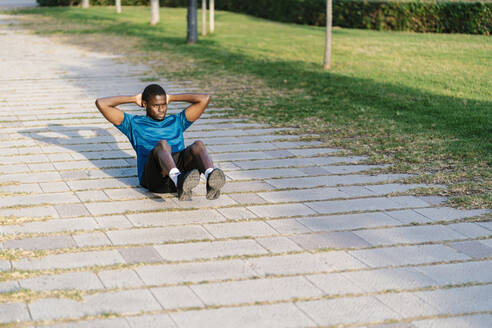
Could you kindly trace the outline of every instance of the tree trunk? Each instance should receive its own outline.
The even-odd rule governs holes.
[[[214,0],[210,0],[209,6],[210,14],[210,33],[214,33],[215,26],[214,25],[214,13],[215,9]]]
[[[116,0],[116,11],[118,14],[121,13],[122,10],[121,5],[121,0]]]
[[[188,8],[187,21],[188,25],[187,30],[187,41],[189,44],[193,44],[197,42],[198,40],[198,33],[197,12],[197,0],[188,0]]]
[[[82,3],[82,8],[89,8],[89,0],[83,0]]]
[[[205,36],[207,35],[207,25],[206,18],[207,6],[206,1],[208,0],[202,0],[202,35]]]
[[[159,6],[159,0],[151,0],[151,19],[150,23],[151,25],[155,25],[160,21]]]
[[[330,69],[331,65],[331,53],[332,31],[332,0],[327,0],[327,5],[326,34],[326,42],[325,46],[324,63],[323,68],[326,70]]]

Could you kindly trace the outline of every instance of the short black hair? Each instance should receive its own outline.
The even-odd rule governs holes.
[[[142,100],[148,103],[152,96],[161,95],[166,96],[166,92],[160,85],[156,84],[150,84],[152,85],[148,85],[144,90],[142,94]]]

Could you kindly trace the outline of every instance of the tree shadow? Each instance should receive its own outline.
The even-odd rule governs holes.
[[[25,136],[33,139],[41,143],[49,144],[69,150],[73,153],[63,153],[59,162],[55,162],[55,166],[58,170],[63,179],[88,180],[94,180],[108,178],[114,178],[120,182],[119,186],[124,185],[157,202],[164,202],[164,199],[140,186],[137,175],[136,160],[132,155],[120,149],[117,145],[117,141],[114,136],[105,129],[92,126],[67,126],[52,123],[42,128],[35,128],[22,130],[18,132]],[[90,165],[77,165],[77,160],[87,160]],[[71,159],[62,156],[67,154],[73,158]],[[74,166],[70,165],[71,161],[74,161]]]

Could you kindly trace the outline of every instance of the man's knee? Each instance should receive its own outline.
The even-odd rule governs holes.
[[[202,152],[206,150],[205,144],[200,140],[196,140],[191,146],[191,149],[194,154],[197,154]]]
[[[172,153],[171,152],[171,148],[167,142],[166,140],[160,140],[157,144],[155,148],[155,149],[168,152]]]

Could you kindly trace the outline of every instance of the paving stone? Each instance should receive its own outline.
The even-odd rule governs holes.
[[[306,176],[307,174],[297,169],[291,168],[277,168],[273,169],[250,170],[242,171],[231,171],[226,173],[231,179],[236,180],[264,179],[279,177],[293,177]]]
[[[327,213],[351,212],[354,211],[372,211],[379,210],[396,209],[406,207],[406,205],[402,205],[395,200],[400,199],[396,197],[392,197],[390,198],[370,198],[347,200],[338,201],[334,201],[314,202],[306,203],[309,207],[322,214]]]
[[[164,260],[173,261],[196,260],[196,259],[222,257],[239,255],[262,254],[268,253],[266,250],[253,240],[228,240],[226,241],[199,242],[180,244],[158,245],[154,247]]]
[[[400,316],[385,305],[380,302],[374,297],[363,296],[365,297],[330,299],[314,301],[298,302],[296,304],[301,310],[315,320],[318,325],[339,325],[344,324],[372,322],[394,319],[398,319]],[[366,311],[369,307],[372,311]]]
[[[244,304],[246,303],[265,302],[294,299],[292,298],[317,297],[322,296],[323,292],[303,277],[288,277],[284,278],[259,279],[229,282],[192,285],[189,287],[203,300],[205,304],[210,306],[219,305]]]
[[[476,238],[492,236],[492,232],[489,230],[480,226],[479,224],[469,222],[471,223],[460,223],[452,224],[448,225],[448,227],[468,237],[472,238]]]
[[[71,181],[67,181],[67,183],[72,190],[76,191],[97,189],[118,188],[134,187],[139,185],[138,179],[134,178],[120,178],[116,179],[105,179],[87,180]]]
[[[0,176],[0,182],[18,181],[22,181],[24,183],[31,183],[50,182],[62,180],[60,174],[57,172],[47,172],[35,173],[29,172],[31,173],[17,174],[9,174]],[[5,159],[0,156],[0,163],[6,164]],[[12,159],[18,159],[21,157],[12,157]]]
[[[485,245],[490,248],[492,248],[492,239],[482,239],[484,240],[480,240],[479,242],[484,245]]]
[[[338,198],[347,198],[350,196],[335,188],[318,188],[316,189],[292,190],[285,191],[281,191],[267,192],[258,193],[259,196],[270,202],[296,202],[312,200],[322,200]]]
[[[35,183],[31,183],[27,184],[11,185],[6,185],[0,186],[0,190],[6,192],[10,192],[15,193],[13,192],[26,193],[39,193],[43,192],[39,184]]]
[[[213,239],[209,233],[200,226],[184,226],[180,227],[154,228],[148,228],[114,231],[110,231],[106,233],[109,238],[114,245],[142,244],[143,243],[163,243],[171,241],[202,240]]]
[[[492,231],[492,221],[480,221],[482,222],[478,222],[476,223],[483,227],[484,227],[489,230]]]
[[[241,326],[254,327],[266,327],[270,328],[277,327],[301,327],[312,326],[314,323],[294,305],[289,303],[283,304],[275,304],[271,305],[251,306],[190,311],[177,312],[169,313],[174,321],[181,327],[203,327],[203,323],[206,322],[208,326],[213,327],[221,326],[230,327],[237,327]]]
[[[250,221],[248,222],[227,223],[207,224],[202,226],[208,231],[216,238],[226,238],[246,236],[254,236],[273,235],[278,233],[263,221]]]
[[[97,272],[97,274],[100,279],[106,288],[129,288],[140,287],[144,285],[142,281],[138,276],[133,270],[105,270]]]
[[[210,210],[202,209],[200,210],[162,212],[150,213],[128,214],[127,217],[135,226],[164,226],[180,224],[195,224],[226,221],[226,218],[216,210]]]
[[[120,215],[117,215],[113,216],[107,216],[95,217],[94,219],[101,227],[108,228],[115,228],[124,229],[133,227],[133,224],[124,216]]]
[[[355,162],[364,159],[364,157],[358,157],[354,156],[352,157],[325,157],[303,158],[291,158],[278,160],[278,159],[261,160],[251,161],[240,161],[240,160],[233,162],[238,166],[243,169],[251,169],[270,168],[279,167],[302,166],[317,166],[330,165],[336,163],[351,162]]]
[[[8,249],[14,249],[37,250],[53,249],[64,248],[72,248],[77,246],[71,236],[49,236],[47,237],[41,237],[29,238],[14,240],[9,240],[4,243],[4,247]]]
[[[466,313],[486,311],[490,311],[492,307],[492,301],[490,296],[492,292],[492,285],[486,285],[484,286],[471,286],[459,288],[453,288],[429,291],[416,292],[415,295],[422,299],[427,303],[437,309],[440,313],[451,314]]]
[[[380,212],[376,213],[349,214],[341,215],[337,215],[303,218],[299,218],[296,220],[313,231],[325,231],[347,229],[351,229],[370,228],[384,226],[397,226],[402,224],[398,221],[397,221],[385,213]]]
[[[426,187],[426,185],[422,184],[399,184],[392,183],[390,184],[369,185],[364,187],[378,194],[388,194],[398,192],[405,192],[409,190],[421,187]]]
[[[396,312],[404,318],[412,317],[429,316],[433,316],[438,315],[440,311],[420,298],[414,293],[387,293],[385,294],[380,294],[375,296],[378,300]]]
[[[274,256],[247,259],[247,261],[255,271],[264,276],[278,274],[290,274],[313,273],[337,270],[357,269],[367,267],[359,261],[349,255],[345,252],[338,251],[336,252],[331,252],[310,254],[310,253],[288,255]]]
[[[10,261],[4,260],[0,260],[0,272],[2,271],[6,271],[10,270],[12,266],[11,265]]]
[[[421,223],[422,223],[432,222],[432,220],[421,214],[416,211],[418,210],[398,210],[396,211],[390,211],[384,212],[388,215],[404,224]],[[419,209],[420,212],[422,210],[420,209]]]
[[[395,174],[384,174],[372,176],[352,174],[353,175],[337,176],[331,176],[311,177],[301,178],[279,179],[274,179],[264,180],[269,184],[277,188],[306,188],[330,186],[355,184],[372,183],[395,180],[407,177],[409,175]]]
[[[266,222],[278,232],[282,234],[289,234],[304,233],[311,232],[311,230],[307,227],[298,221],[298,219],[276,219],[274,220],[269,220],[264,222]]]
[[[437,207],[439,208],[434,208],[416,209],[415,211],[425,216],[433,221],[447,221],[465,218],[472,217],[484,214],[488,212],[487,210],[460,210],[452,208],[446,207]]]
[[[303,167],[298,169],[300,172],[304,173],[305,176],[312,176],[323,175],[327,175],[330,173],[329,169],[322,167],[317,166],[313,167]]]
[[[107,195],[102,191],[82,191],[74,193],[79,197],[79,199],[84,202],[90,201],[94,201],[107,200],[109,199]]]
[[[465,284],[471,282],[481,282],[486,283],[491,281],[492,279],[489,275],[484,275],[483,272],[492,272],[492,261],[487,261],[470,262],[446,264],[422,266],[415,267],[415,269],[436,281],[441,285],[456,284]]]
[[[68,191],[70,190],[66,183],[64,182],[54,182],[50,183],[40,183],[40,185],[43,191],[46,192],[61,192]]]
[[[323,291],[325,295],[338,295],[359,294],[363,293],[361,288],[346,277],[346,273],[330,273],[326,274],[315,274],[305,275],[306,278]]]
[[[133,247],[129,248],[123,248],[118,250],[122,256],[128,264],[143,263],[158,262],[162,262],[162,259],[153,247]]]
[[[6,323],[15,322],[28,321],[30,320],[30,316],[26,306],[24,303],[2,303],[0,306],[0,323]]]
[[[239,204],[227,195],[222,194],[219,198],[215,200],[209,200],[204,196],[193,196],[193,199],[190,201],[177,201],[175,207],[184,208],[200,208],[213,207],[226,206],[235,205]]]
[[[362,262],[372,267],[376,267],[392,265],[419,264],[466,259],[470,259],[469,256],[459,253],[452,248],[441,245],[420,245],[418,246],[406,246],[383,248],[360,250],[349,251],[349,253]]]
[[[148,290],[130,290],[125,291],[102,293],[92,295],[84,296],[82,302],[66,299],[57,299],[49,298],[32,301],[29,305],[30,312],[34,320],[46,320],[71,317],[77,317],[107,313],[133,313],[137,312],[161,310],[160,306]]]
[[[239,204],[259,204],[266,203],[267,201],[258,195],[249,193],[250,194],[233,194],[229,195],[229,197]]]
[[[284,217],[293,216],[308,215],[317,214],[312,209],[303,204],[284,204],[280,205],[266,205],[250,206],[246,208],[251,211],[255,214],[260,217]]]
[[[269,190],[273,190],[274,188],[272,185],[262,181],[250,181],[246,182],[227,182],[221,190],[221,192],[225,193],[240,192],[253,192]]]
[[[489,247],[477,241],[464,241],[462,242],[449,243],[448,245],[459,252],[467,255],[474,258],[486,258],[492,256],[492,248]]]
[[[174,208],[178,207],[175,201],[171,199],[167,199],[165,200],[160,198],[158,199],[148,199],[125,201],[98,202],[96,203],[87,203],[85,204],[88,209],[92,215],[102,215],[124,213],[130,211],[145,211],[160,210],[168,208]]]
[[[21,280],[19,282],[22,288],[38,291],[52,290],[73,289],[83,290],[102,289],[103,287],[97,276],[91,272],[70,272],[61,274],[40,276],[38,277]]]
[[[26,259],[15,261],[12,262],[14,269],[27,270],[60,269],[66,269],[83,267],[99,265],[99,266],[108,265],[121,264],[125,263],[124,260],[117,251],[112,250],[110,251],[100,251],[86,252],[49,255],[42,258]]]
[[[251,278],[258,275],[242,260],[229,260],[227,261],[218,261],[172,264],[157,265],[138,267],[135,270],[138,274],[147,285],[151,285],[170,284],[186,282],[197,282],[228,279]]]
[[[166,313],[164,314],[147,315],[139,316],[127,317],[126,319],[129,324],[131,328],[173,328],[177,327],[171,318],[169,314]]]
[[[282,253],[286,252],[299,251],[303,249],[294,242],[286,237],[264,237],[262,238],[257,238],[256,241],[262,246],[272,253]]]
[[[55,206],[55,207],[60,217],[77,217],[90,215],[90,214],[87,210],[85,205],[83,204],[64,204]]]
[[[389,290],[397,290],[414,289],[439,285],[431,276],[427,276],[423,274],[416,269],[411,267],[409,268],[395,268],[350,272],[344,273],[344,277],[350,280],[354,286],[358,286],[359,290],[359,293],[372,292],[383,292]]]
[[[4,282],[0,282],[0,293],[9,293],[18,291],[20,289],[19,284],[15,281],[6,281]]]
[[[50,194],[45,194],[18,196],[3,197],[0,201],[0,206],[5,207],[9,206],[22,205],[32,205],[50,203],[52,204],[63,203],[79,202],[79,199],[74,195],[70,193],[52,193]]]
[[[223,215],[226,219],[231,220],[248,219],[258,217],[253,213],[245,208],[239,208],[236,207],[232,208],[220,208],[216,210]]]
[[[151,291],[155,296],[163,308],[167,310],[168,309],[186,308],[197,307],[203,307],[204,305],[200,299],[196,295],[188,286],[176,286],[172,287],[152,288]]]
[[[343,232],[330,232],[314,233],[298,235],[289,237],[293,241],[304,249],[310,250],[317,249],[329,249],[352,248],[365,248],[372,245],[352,232],[345,231]]]
[[[73,235],[73,238],[79,247],[101,246],[110,245],[111,245],[111,242],[103,232],[96,232],[92,233],[78,234]]]
[[[435,328],[439,327],[456,328],[488,327],[492,321],[492,314],[478,314],[476,315],[471,315],[454,317],[446,318],[439,318],[423,320],[413,321],[414,326],[418,328]]]
[[[453,230],[446,226],[440,225],[425,225],[423,226],[419,226],[403,227],[356,231],[354,234],[374,245],[389,245],[396,244],[419,243],[439,241],[465,239],[465,236]]]
[[[120,200],[127,199],[142,198],[146,198],[155,195],[144,188],[126,188],[122,189],[108,189],[103,192],[108,195],[110,199]],[[133,168],[130,170],[135,171]]]
[[[59,214],[53,206],[37,206],[39,207],[17,208],[12,208],[0,209],[0,216],[14,216],[21,217],[40,218],[49,217],[56,218],[60,218]]]

